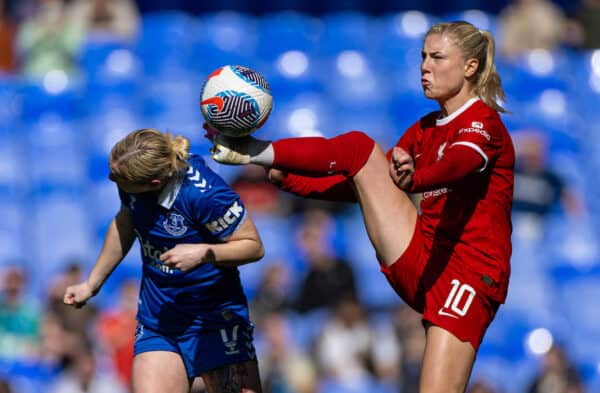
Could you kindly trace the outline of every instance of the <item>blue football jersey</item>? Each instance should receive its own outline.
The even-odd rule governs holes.
[[[241,285],[238,268],[234,267],[219,267],[207,262],[188,272],[172,269],[162,263],[159,258],[162,253],[181,243],[221,243],[223,238],[233,233],[245,219],[246,211],[240,197],[216,174],[207,166],[200,156],[190,155],[188,172],[174,177],[159,194],[150,192],[142,193],[129,193],[119,190],[122,204],[128,209],[141,249],[143,264],[137,319],[145,325],[160,332],[178,334],[221,327],[241,320],[249,323],[247,301]]]

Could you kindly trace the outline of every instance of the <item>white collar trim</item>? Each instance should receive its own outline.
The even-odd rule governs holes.
[[[177,197],[183,183],[184,177],[184,172],[180,172],[172,177],[166,185],[161,192],[158,197],[158,201],[161,206],[167,209],[171,208]]]
[[[452,113],[446,117],[440,118],[436,120],[436,125],[438,126],[447,124],[468,109],[471,105],[480,100],[480,98],[478,97],[473,97],[466,102],[460,107]]]

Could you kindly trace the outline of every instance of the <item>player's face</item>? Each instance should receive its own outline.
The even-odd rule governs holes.
[[[421,82],[424,93],[427,98],[434,99],[439,102],[443,102],[457,95],[465,86],[468,82],[465,77],[466,67],[466,63],[459,48],[452,41],[452,37],[441,34],[429,34],[425,39],[422,52],[421,75]]]

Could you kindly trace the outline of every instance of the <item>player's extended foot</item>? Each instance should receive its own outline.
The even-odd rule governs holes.
[[[211,141],[212,147],[210,150],[212,159],[220,163],[230,165],[246,165],[251,163],[255,163],[261,165],[269,165],[272,161],[271,154],[266,154],[266,163],[264,157],[260,158],[259,156],[265,156],[265,151],[272,152],[268,149],[272,142],[257,139],[251,136],[241,137],[228,137],[220,133],[215,129],[206,123],[202,126],[206,131],[205,137]]]
[[[234,138],[228,137],[218,134],[211,138],[213,145],[211,149],[211,155],[214,160],[220,163],[230,165],[244,165],[252,163],[252,158],[262,152],[269,146],[270,142],[261,140],[248,136],[241,138]]]

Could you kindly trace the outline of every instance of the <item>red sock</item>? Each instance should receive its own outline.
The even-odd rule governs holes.
[[[365,164],[374,147],[374,140],[361,131],[352,131],[329,139],[318,137],[289,138],[273,142],[274,156],[273,167],[279,169],[298,174],[317,177],[335,174],[342,174],[350,177],[355,175]]]

